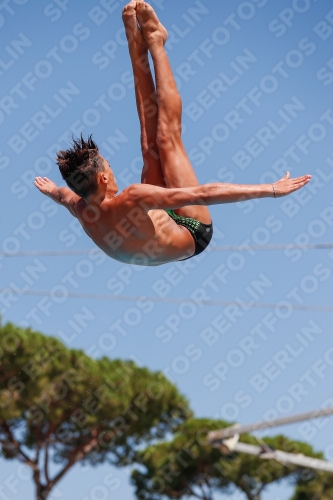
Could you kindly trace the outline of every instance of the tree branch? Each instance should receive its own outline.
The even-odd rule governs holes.
[[[209,481],[208,475],[204,474],[204,481],[206,485],[208,490],[208,494],[209,496],[208,500],[212,500],[213,496],[212,498],[213,489]]]
[[[15,438],[9,426],[5,420],[1,420],[0,425],[4,428],[5,432],[7,435],[8,440],[12,446],[15,450],[16,455],[24,461],[26,465],[30,466],[34,471],[39,470],[37,464],[25,454],[21,448],[19,443]]]
[[[41,433],[39,428],[38,427],[36,435],[37,433],[38,437],[37,435],[37,442],[36,451],[35,462],[37,466],[39,463],[40,452],[43,444],[43,437]]]
[[[207,497],[204,487],[204,484],[199,484],[200,488],[202,492],[202,500],[210,500]]]
[[[45,442],[45,454],[44,469],[44,473],[47,485],[50,481],[48,472],[49,456],[49,446],[50,440],[49,436],[48,436]]]
[[[259,498],[261,494],[264,489],[264,488],[268,485],[264,483],[264,484],[261,485],[258,489],[256,493],[256,494]]]
[[[48,484],[46,490],[49,493],[55,485],[66,473],[75,463],[81,460],[91,452],[95,447],[98,443],[98,432],[96,428],[93,433],[96,437],[92,438],[89,443],[82,445],[75,450],[71,452],[67,463],[65,467],[52,479],[48,481]]]
[[[0,377],[0,383],[7,382],[11,377],[15,375],[16,372],[14,371],[10,372],[3,372],[5,373],[1,376]]]
[[[201,500],[202,500],[202,497],[195,493],[195,492],[189,485],[188,490],[192,496],[193,496]]]
[[[11,445],[12,448],[16,456],[28,466],[33,469],[33,479],[36,485],[37,497],[39,500],[41,497],[41,492],[43,487],[40,481],[40,470],[38,466],[39,450],[40,448],[37,447],[36,459],[34,460],[30,459],[22,450],[19,443],[15,438],[8,424],[5,420],[1,420],[0,423],[4,430],[7,435],[7,439]]]

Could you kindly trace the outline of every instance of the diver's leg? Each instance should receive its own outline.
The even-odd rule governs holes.
[[[140,124],[141,134],[141,145],[144,164],[142,174],[141,182],[165,187],[163,172],[159,155],[159,149],[157,145],[157,119],[158,115],[155,88],[149,64],[148,55],[148,48],[137,22],[136,13],[136,1],[133,0],[123,8],[123,21],[125,26],[130,56],[132,64],[134,77],[136,101]]]
[[[151,6],[142,0],[137,0],[137,14],[143,35],[150,51],[154,64],[158,110],[157,139],[166,186],[172,188],[190,187],[200,185],[186,153],[181,136],[181,124],[182,104],[167,55],[164,49],[164,45],[167,35],[166,31],[159,21],[156,14]],[[176,210],[179,214],[197,219],[204,223],[208,224],[212,221],[207,206],[192,206]]]

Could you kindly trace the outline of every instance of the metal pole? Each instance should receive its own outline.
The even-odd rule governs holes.
[[[208,441],[212,444],[216,443],[217,444],[222,440],[233,436],[237,434],[239,435],[247,433],[251,433],[254,431],[280,426],[298,422],[317,418],[326,416],[333,415],[333,408],[326,408],[292,416],[268,421],[263,421],[249,425],[243,426],[237,424],[233,426],[221,430],[215,431],[210,432],[207,437]]]
[[[333,472],[333,463],[318,459],[307,457],[301,454],[293,454],[277,450],[267,451],[269,452],[263,451],[262,447],[247,444],[243,443],[239,443],[232,446],[232,451],[254,455],[266,460],[275,460],[283,463],[297,465],[302,467],[307,468],[329,472]],[[223,443],[225,445],[227,444]]]

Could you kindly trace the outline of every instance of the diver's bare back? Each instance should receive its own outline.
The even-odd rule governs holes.
[[[144,204],[131,196],[131,188],[127,188],[121,194],[110,200],[105,200],[99,205],[88,205],[82,197],[76,202],[76,215],[84,230],[94,243],[110,257],[120,262],[150,266],[155,266],[186,258],[194,254],[194,240],[188,230],[176,224],[163,209],[149,210]]]

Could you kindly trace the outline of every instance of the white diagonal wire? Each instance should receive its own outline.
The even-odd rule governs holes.
[[[277,244],[255,245],[249,245],[245,244],[239,245],[230,245],[210,247],[206,250],[210,252],[251,251],[268,251],[300,249],[305,250],[316,250],[333,249],[333,243],[319,243],[317,244]],[[90,249],[66,250],[33,250],[14,252],[0,252],[0,258],[28,257],[35,256],[76,256],[94,254],[103,254],[102,250],[95,248]]]
[[[140,296],[120,296],[108,294],[102,294],[75,292],[68,292],[65,294],[50,290],[29,290],[9,288],[0,288],[0,293],[4,293],[15,294],[19,296],[38,296],[61,297],[80,299],[105,300],[112,301],[138,302],[143,300],[158,303],[177,304],[181,304],[185,303],[190,304],[195,304],[201,306],[215,306],[219,307],[234,306],[242,307],[246,309],[254,308],[259,309],[274,309],[283,307],[285,303],[262,303],[235,301],[207,300],[198,300],[182,298],[167,298]],[[333,313],[333,307],[329,306],[322,306],[302,305],[296,304],[291,307],[296,311],[326,312]]]

